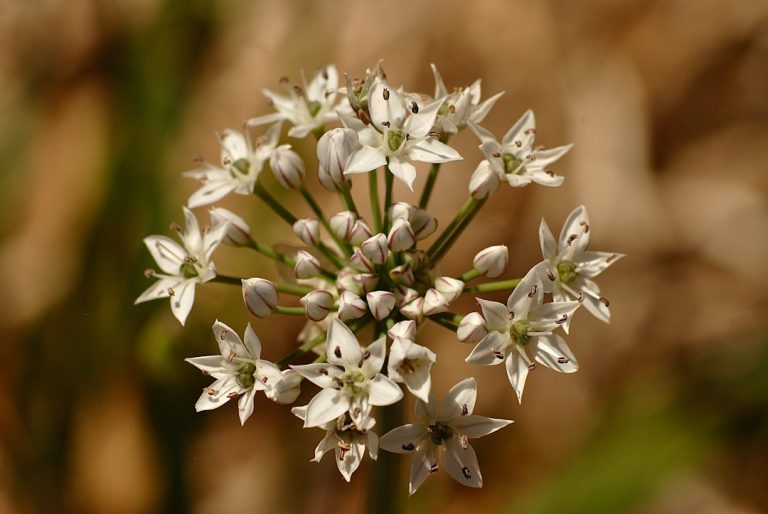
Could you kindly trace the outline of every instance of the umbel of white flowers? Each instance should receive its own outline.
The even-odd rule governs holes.
[[[558,187],[565,180],[550,169],[572,146],[534,147],[535,117],[527,110],[500,139],[481,125],[503,93],[482,100],[480,80],[449,91],[434,64],[435,89],[432,95],[413,92],[389,82],[380,65],[340,87],[337,69],[330,64],[297,84],[283,79],[284,94],[263,90],[274,112],[249,119],[243,131],[225,130],[220,134],[221,152],[219,163],[202,162],[198,168],[183,174],[200,182],[183,209],[186,227],[172,226],[182,244],[159,234],[143,240],[160,271],[146,271],[155,281],[135,302],[170,298],[172,312],[183,326],[191,312],[197,284],[216,282],[240,287],[244,305],[257,319],[279,314],[307,318],[291,352],[270,362],[260,355],[272,353],[249,324],[243,338],[219,320],[212,327],[220,354],[186,359],[214,380],[205,387],[195,407],[198,411],[214,409],[236,398],[241,424],[253,414],[256,392],[262,391],[268,400],[290,404],[300,396],[302,385],[318,387],[306,405],[291,409],[306,427],[326,431],[311,460],[318,461],[331,449],[342,477],[349,482],[366,452],[376,461],[379,450],[413,454],[409,491],[412,495],[429,475],[441,468],[463,485],[480,488],[483,479],[470,439],[491,434],[512,422],[473,414],[477,392],[475,378],[462,376],[440,404],[430,390],[432,368],[457,369],[450,361],[444,365],[431,341],[420,341],[419,331],[427,323],[435,323],[453,333],[458,342],[474,344],[465,361],[480,366],[503,364],[517,400],[521,402],[527,377],[538,365],[567,374],[578,370],[578,361],[564,339],[580,306],[605,323],[610,321],[609,304],[594,279],[624,255],[587,250],[592,233],[586,208],[580,205],[568,216],[557,241],[543,218],[538,229],[543,260],[506,278],[510,248],[504,243],[478,250],[467,271],[438,272],[440,263],[502,182],[518,189],[533,184]],[[427,208],[443,165],[457,166],[453,174],[472,169],[448,142],[462,133],[474,134],[480,140],[473,173],[466,176],[467,200],[441,231]],[[287,225],[284,239],[271,245],[239,215],[221,207],[210,208],[210,227],[201,228],[192,209],[212,204],[231,194],[254,196]],[[220,243],[256,252],[275,261],[279,269],[271,278],[221,275],[211,259]],[[416,397],[415,423],[407,423],[379,437],[376,428],[381,409],[402,401],[407,393]],[[268,168],[279,186],[297,192],[312,213],[299,218],[272,194],[262,176]],[[430,165],[416,206],[393,198],[395,178],[413,190],[421,162]],[[320,186],[339,196],[339,211],[326,214],[305,184],[315,168]],[[508,290],[507,304],[477,297],[478,311],[462,314],[452,311],[452,303],[463,294],[477,295]],[[281,138],[284,123],[289,138],[315,137],[317,162],[308,163]],[[351,193],[352,177],[367,174],[370,218],[363,217]]]

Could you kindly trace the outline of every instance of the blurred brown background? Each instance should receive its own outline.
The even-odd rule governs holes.
[[[216,317],[240,330],[251,321],[265,345],[264,358],[276,359],[289,349],[300,323],[250,320],[235,288],[203,285],[186,328],[179,327],[164,301],[133,307],[132,302],[148,284],[141,271],[152,264],[140,238],[167,230],[196,184],[180,177],[195,155],[218,158],[217,132],[269,111],[259,90],[331,61],[354,77],[381,58],[392,83],[431,93],[430,61],[437,64],[450,88],[482,77],[484,95],[507,91],[484,125],[501,135],[527,107],[537,112],[538,141],[548,146],[574,142],[576,146],[557,168],[567,179],[562,188],[501,189],[444,264],[447,274],[463,273],[478,249],[503,242],[511,247],[510,276],[519,276],[538,260],[537,226],[541,215],[558,231],[567,213],[581,202],[590,209],[594,249],[627,253],[599,282],[612,305],[614,321],[607,327],[584,313],[575,318],[568,341],[581,363],[580,373],[567,376],[540,370],[529,379],[523,404],[518,405],[501,368],[473,368],[462,362],[469,350],[440,328],[428,327],[423,336],[438,352],[433,388],[439,395],[470,373],[479,379],[478,414],[516,419],[515,425],[475,443],[486,483],[481,491],[463,489],[442,472],[428,480],[408,503],[408,512],[564,513],[755,513],[768,511],[768,324],[765,319],[768,279],[768,3],[759,0],[409,1],[0,0],[0,513],[66,512],[125,513],[357,512],[362,509],[368,461],[346,486],[328,455],[320,465],[308,462],[323,432],[303,429],[287,409],[257,397],[256,413],[242,429],[232,406],[196,416],[193,405],[206,380],[181,359],[216,352],[209,328]],[[432,207],[445,225],[464,199],[468,177],[481,155],[471,134],[454,138],[466,162],[444,166]],[[248,197],[220,201],[259,227],[263,242],[291,241],[280,221]],[[219,269],[233,275],[274,276],[269,261],[223,248],[216,259]],[[328,212],[339,204],[310,181]],[[292,141],[315,169],[309,141]]]

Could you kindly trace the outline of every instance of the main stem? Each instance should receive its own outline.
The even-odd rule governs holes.
[[[435,253],[431,255],[433,266],[442,258],[458,239],[463,232],[484,204],[486,199],[477,200],[470,198],[475,201],[460,220],[455,229],[446,239],[440,248]]]
[[[400,491],[402,487],[400,477],[399,454],[379,450],[378,458],[375,465],[370,466],[368,478],[367,513],[372,514],[388,514],[400,512],[402,504]],[[385,433],[403,424],[403,409],[404,401],[400,401],[381,408],[380,427],[380,433]]]
[[[394,180],[394,176],[387,165],[385,169],[385,197],[383,209],[383,216],[382,229],[385,234],[389,232],[390,218],[389,212],[392,204],[392,200]]]
[[[376,233],[380,233],[382,229],[381,217],[378,190],[378,169],[372,171],[368,174],[369,178],[369,193],[371,205],[372,219]]]
[[[440,167],[440,163],[432,163],[429,174],[420,198],[419,204],[419,208],[426,209],[430,199],[438,174]]]

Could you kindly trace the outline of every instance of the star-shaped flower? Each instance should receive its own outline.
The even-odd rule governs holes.
[[[501,92],[481,102],[481,79],[477,80],[467,87],[460,88],[449,94],[436,65],[431,65],[435,81],[435,91],[434,98],[442,100],[435,126],[441,133],[450,134],[456,133],[463,129],[468,122],[481,123],[485,118],[495,103],[505,93]]]
[[[409,338],[395,337],[391,345],[388,366],[388,376],[396,382],[404,383],[412,394],[423,401],[428,401],[431,385],[430,371],[437,358],[436,354],[428,348],[417,344]]]
[[[529,110],[507,131],[500,144],[491,132],[470,121],[469,125],[481,141],[480,148],[493,170],[513,187],[523,187],[533,182],[546,186],[556,187],[562,184],[564,178],[556,175],[547,168],[569,151],[572,145],[567,145],[549,149],[534,147],[535,131],[535,119],[533,111]]]
[[[556,371],[570,373],[578,370],[578,363],[563,339],[553,332],[558,326],[564,324],[578,307],[579,301],[543,303],[544,288],[540,277],[541,269],[538,265],[530,270],[509,296],[506,305],[496,302],[478,299],[485,320],[488,333],[476,346],[466,359],[467,362],[480,365],[495,365],[505,361],[509,380],[516,392],[520,402],[528,372],[534,366],[527,353],[528,348],[536,361]]]
[[[320,462],[324,454],[330,450],[334,450],[337,467],[345,480],[349,483],[352,475],[360,465],[367,446],[371,459],[377,460],[379,442],[377,434],[372,429],[376,421],[371,417],[366,419],[363,425],[359,425],[352,421],[348,413],[344,413],[336,419],[323,424],[320,428],[326,430],[326,434],[316,448],[313,462]],[[307,406],[293,407],[292,412],[302,420],[306,419]]]
[[[349,412],[352,421],[358,426],[366,426],[366,420],[369,416],[372,406],[381,406],[393,404],[401,399],[403,394],[399,386],[380,372],[384,362],[386,336],[382,336],[365,349],[361,347],[354,334],[342,321],[334,317],[328,330],[326,349],[329,363],[315,363],[290,367],[323,389],[307,404],[305,427],[320,426]]]
[[[376,79],[369,92],[368,104],[372,124],[359,131],[360,142],[363,146],[350,157],[346,165],[345,174],[369,172],[387,164],[390,172],[412,190],[417,170],[410,161],[419,161],[431,163],[440,163],[461,159],[460,155],[451,147],[437,140],[431,132],[442,100],[421,104],[415,100],[406,101],[405,97],[382,79]]]
[[[183,176],[201,181],[202,186],[191,195],[188,201],[188,207],[193,208],[210,204],[217,201],[232,192],[242,195],[251,195],[265,163],[276,149],[279,139],[281,127],[281,123],[277,123],[270,127],[264,136],[252,141],[248,131],[225,130],[220,136],[221,150],[221,165],[217,166],[205,161],[201,168],[183,173]]]
[[[334,65],[327,65],[316,72],[312,79],[308,84],[302,72],[302,85],[288,84],[287,79],[283,81],[286,85],[287,95],[282,95],[265,89],[262,92],[277,112],[250,119],[247,125],[256,126],[286,120],[294,126],[287,132],[289,137],[303,138],[316,129],[321,129],[326,123],[338,120],[336,112],[336,97],[338,89],[338,72]]]
[[[452,387],[441,406],[432,395],[427,403],[417,399],[416,408],[417,424],[408,424],[394,429],[381,437],[380,446],[385,450],[397,453],[414,453],[411,469],[409,490],[412,495],[428,476],[438,470],[441,464],[454,479],[463,485],[474,487],[482,487],[482,479],[476,455],[468,440],[485,436],[511,424],[511,420],[496,419],[472,414],[475,404],[477,392],[475,378],[467,378]]]
[[[174,226],[182,241],[183,247],[168,237],[159,235],[148,236],[143,240],[163,274],[150,270],[148,275],[159,279],[135,300],[136,304],[160,298],[170,297],[171,310],[183,326],[194,302],[195,284],[208,282],[216,276],[215,266],[211,260],[212,253],[223,240],[230,226],[230,222],[223,222],[208,230],[200,230],[197,218],[187,207],[183,208],[186,221],[185,230],[181,231],[180,227]]]
[[[263,390],[268,397],[274,399],[278,398],[284,376],[278,367],[273,363],[260,359],[261,343],[249,323],[246,329],[244,343],[237,333],[225,324],[217,320],[212,327],[221,354],[185,359],[189,363],[216,379],[214,383],[205,388],[195,406],[198,412],[217,408],[234,398],[239,398],[238,403],[239,417],[242,425],[252,415],[254,406],[254,398],[256,391]]]
[[[590,313],[607,324],[610,320],[609,301],[601,296],[599,287],[592,279],[625,255],[617,253],[586,251],[590,238],[590,226],[587,212],[585,206],[579,206],[571,212],[564,224],[557,243],[545,220],[541,220],[539,235],[542,254],[547,265],[544,283],[547,292],[551,292],[555,301],[564,301],[570,299],[578,299]],[[570,319],[562,325],[567,334]]]

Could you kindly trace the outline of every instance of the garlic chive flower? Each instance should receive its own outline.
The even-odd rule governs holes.
[[[563,339],[552,332],[567,321],[579,306],[576,301],[543,303],[544,288],[540,277],[541,267],[537,266],[530,270],[513,291],[509,297],[506,305],[496,302],[478,299],[488,332],[465,360],[470,363],[480,365],[495,365],[504,362],[509,380],[517,395],[520,402],[528,372],[535,367],[528,353],[529,351],[535,361],[556,371],[571,373],[578,370],[578,363]]]
[[[431,394],[428,403],[417,399],[416,408],[416,417],[419,423],[398,427],[380,437],[380,447],[391,452],[413,454],[409,487],[410,495],[414,494],[419,487],[428,476],[443,467],[451,477],[463,485],[471,487],[482,487],[482,477],[475,452],[469,443],[469,439],[486,436],[510,424],[512,420],[496,419],[472,414],[476,402],[477,390],[475,378],[467,378],[453,386],[441,405]]]
[[[230,227],[230,221],[221,222],[213,229],[201,231],[196,216],[184,206],[183,210],[186,222],[185,230],[173,224],[174,229],[182,239],[183,247],[166,236],[156,235],[146,237],[143,241],[162,272],[149,271],[148,275],[158,280],[136,299],[135,304],[166,297],[170,297],[171,310],[180,323],[184,325],[194,302],[196,284],[208,282],[216,276],[216,270],[211,258],[214,251],[224,239]]]
[[[625,255],[617,253],[586,251],[590,238],[590,225],[586,207],[580,206],[571,212],[563,226],[557,243],[545,220],[542,219],[539,230],[540,245],[546,267],[543,280],[546,292],[551,292],[555,301],[563,301],[574,299],[580,301],[589,312],[597,318],[606,323],[610,321],[609,301],[601,295],[599,287],[592,279]],[[569,328],[570,319],[562,325],[567,334]]]
[[[252,415],[254,407],[254,399],[256,391],[264,391],[267,396],[276,399],[283,390],[279,385],[285,376],[275,364],[260,359],[261,343],[249,323],[246,329],[244,341],[227,325],[217,320],[212,327],[214,335],[220,350],[220,355],[189,358],[185,360],[216,380],[209,386],[205,388],[195,406],[198,412],[217,408],[238,397],[239,417],[242,425]],[[298,394],[297,390],[287,398],[279,398],[288,403],[292,402]]]
[[[497,101],[505,93],[501,92],[481,102],[481,79],[478,79],[469,86],[460,88],[451,93],[449,93],[436,66],[432,63],[431,67],[435,81],[435,89],[434,98],[442,101],[434,127],[443,134],[455,134],[464,128],[468,122],[481,123],[485,118]]]

